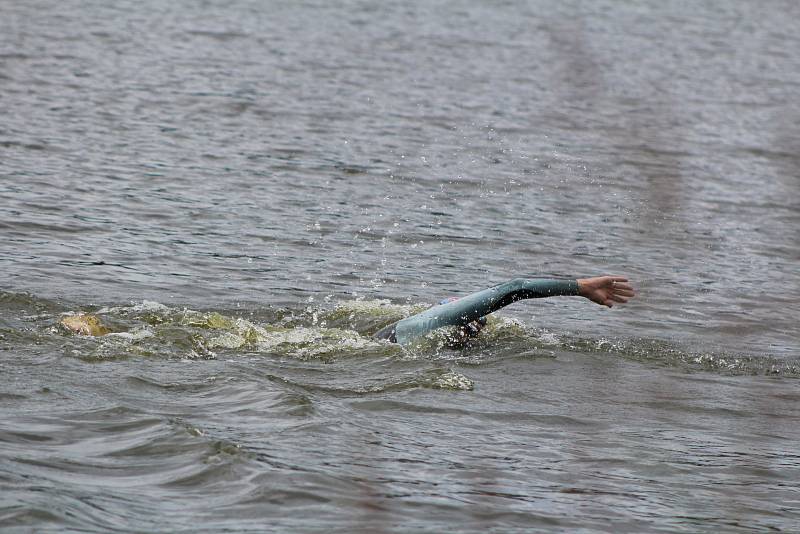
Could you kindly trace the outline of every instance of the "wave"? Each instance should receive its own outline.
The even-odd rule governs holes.
[[[266,356],[329,363],[344,359],[365,358],[423,359],[435,361],[480,365],[485,362],[510,357],[553,357],[556,352],[601,353],[630,360],[693,371],[706,371],[731,375],[762,375],[800,377],[800,360],[753,354],[737,354],[715,350],[699,351],[662,340],[639,338],[626,339],[588,338],[535,328],[501,314],[493,314],[480,335],[464,344],[448,329],[437,330],[404,347],[371,338],[372,334],[384,326],[425,309],[427,304],[396,304],[386,300],[354,300],[315,306],[237,310],[199,310],[169,306],[153,301],[134,302],[130,304],[65,310],[54,303],[27,295],[0,293],[0,342],[21,342],[25,339],[62,344],[65,355],[89,361],[100,361],[142,357],[193,360]],[[111,333],[96,337],[76,335],[59,325],[60,318],[75,313],[92,313]],[[453,389],[471,389],[470,380],[460,376],[428,380],[428,387],[451,384]],[[23,325],[22,331],[9,326]]]

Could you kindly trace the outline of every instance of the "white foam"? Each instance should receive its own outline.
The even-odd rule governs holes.
[[[133,343],[140,341],[147,338],[153,337],[156,334],[148,327],[142,327],[126,332],[114,332],[106,334],[105,338],[115,338],[127,341]]]
[[[444,373],[435,379],[432,384],[435,387],[443,389],[458,390],[464,390],[466,391],[474,389],[474,382],[464,375],[453,371],[449,371]]]

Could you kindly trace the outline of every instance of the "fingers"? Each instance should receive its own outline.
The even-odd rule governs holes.
[[[635,292],[632,286],[625,277],[619,276],[609,276],[611,283],[613,294],[617,296],[622,296],[630,298],[635,296]]]
[[[627,277],[612,275],[608,275],[583,280],[584,286],[582,295],[599,304],[611,308],[616,304],[625,304],[636,295],[634,288],[628,281]]]

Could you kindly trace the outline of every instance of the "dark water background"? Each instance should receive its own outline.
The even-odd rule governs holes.
[[[520,532],[534,530],[597,532],[797,531],[800,526],[800,344],[800,4],[793,2],[465,2],[418,2],[89,2],[3,1],[0,16],[0,530],[12,532],[266,532]],[[448,348],[437,334],[405,349],[369,340],[375,329],[447,296],[466,293],[519,276],[581,276],[607,273],[629,275],[640,294],[630,305],[609,311],[574,298],[520,303],[499,313],[477,344],[462,350]],[[73,337],[56,326],[64,313],[95,311],[116,333],[102,338]]]

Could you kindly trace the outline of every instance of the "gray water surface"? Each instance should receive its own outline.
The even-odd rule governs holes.
[[[800,5],[794,2],[469,2],[454,2],[3,2],[0,14],[0,530],[14,532],[332,532],[709,532],[796,531],[800,525],[798,431],[800,358]],[[462,295],[518,276],[587,276],[607,273],[628,275],[640,294],[629,305],[608,310],[576,298],[521,302],[498,313],[475,344],[454,349],[439,332],[406,349],[370,340],[377,328],[452,295]],[[57,325],[64,313],[95,312],[114,333],[98,338],[71,335]]]

